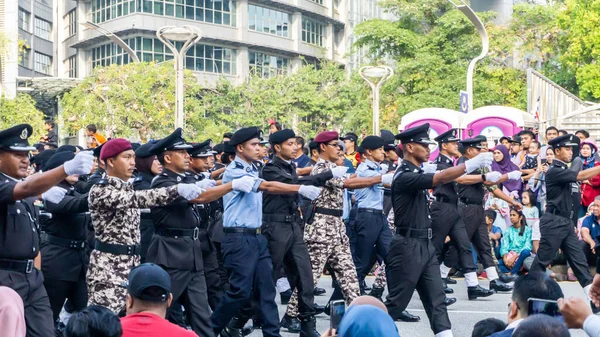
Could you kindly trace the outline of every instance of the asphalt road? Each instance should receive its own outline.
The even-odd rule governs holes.
[[[511,297],[510,293],[497,294],[487,298],[470,301],[467,298],[466,286],[463,279],[459,279],[458,284],[450,286],[456,291],[452,296],[457,298],[458,302],[448,308],[454,336],[459,337],[470,337],[474,324],[480,320],[491,317],[497,318],[506,321],[508,307]],[[401,336],[422,337],[434,336],[429,326],[429,322],[416,292],[408,308],[410,313],[421,316],[421,321],[417,323],[396,322]],[[577,282],[562,282],[560,284],[566,297],[584,297],[583,291]],[[332,292],[330,276],[323,276],[318,285],[327,290],[327,294],[315,297],[315,301],[324,306]],[[322,314],[317,317],[317,329],[322,333],[326,331],[329,326],[329,316]],[[588,336],[581,330],[571,330],[571,335],[578,337]],[[298,334],[289,333],[283,329],[280,334],[284,337],[298,337]],[[256,330],[249,336],[254,337],[259,337],[263,335],[260,330]],[[280,318],[284,316],[285,306],[279,305]],[[487,288],[489,282],[480,280],[481,285]],[[366,280],[369,285],[375,279],[371,277]],[[278,305],[281,299],[277,296]]]

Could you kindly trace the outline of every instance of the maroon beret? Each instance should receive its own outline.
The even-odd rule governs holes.
[[[106,160],[107,158],[111,158],[125,151],[132,149],[132,146],[130,142],[123,138],[116,138],[110,140],[104,144],[101,150],[100,155],[100,160]]]
[[[339,136],[338,132],[332,131],[324,131],[320,133],[315,137],[314,142],[319,143],[325,143],[333,140],[337,140]]]

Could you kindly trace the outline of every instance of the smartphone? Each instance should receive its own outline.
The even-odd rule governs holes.
[[[547,159],[541,159],[541,163],[542,165],[546,165],[547,163]]]
[[[544,314],[559,319],[564,322],[562,315],[558,307],[557,301],[541,299],[533,298],[528,298],[528,316],[539,314]]]
[[[330,327],[331,329],[335,329],[337,330],[339,326],[343,316],[345,312],[345,301],[343,300],[336,300],[330,302]]]

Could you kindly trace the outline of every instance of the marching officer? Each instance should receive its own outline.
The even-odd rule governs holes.
[[[491,165],[493,159],[491,154],[483,154],[460,165],[435,173],[424,173],[420,166],[428,161],[430,154],[429,144],[435,144],[428,137],[429,123],[409,129],[395,136],[403,143],[404,159],[394,177],[392,187],[393,210],[395,215],[394,223],[396,230],[385,262],[389,293],[385,303],[392,318],[396,320],[404,312],[416,288],[422,301],[433,331],[437,337],[452,336],[451,326],[444,300],[445,297],[435,248],[431,242],[432,233],[428,202],[428,190],[436,186],[448,183],[464,174],[479,168]]]
[[[585,257],[574,230],[575,225],[572,220],[573,214],[577,212],[579,201],[575,201],[571,195],[576,191],[571,184],[581,181],[588,180],[600,174],[600,165],[581,171],[575,171],[568,169],[568,163],[572,161],[573,147],[577,146],[576,137],[570,133],[550,140],[549,144],[553,149],[556,156],[546,174],[546,180],[547,202],[546,211],[540,219],[541,238],[536,256],[531,268],[531,272],[538,271],[544,271],[551,261],[559,248],[563,251],[580,284],[584,289],[584,293],[589,297],[589,291],[592,280]]]
[[[26,177],[29,164],[28,152],[36,148],[29,146],[28,140],[33,130],[29,124],[20,124],[0,132],[0,248],[0,286],[9,287],[19,294],[23,301],[25,318],[27,328],[26,337],[47,337],[55,334],[51,308],[46,290],[43,284],[44,279],[38,263],[34,268],[34,260],[39,260],[39,228],[37,213],[33,205],[34,197],[45,192],[44,198],[58,204],[65,195],[65,190],[52,187],[71,175],[89,173],[93,164],[93,158],[90,152],[83,152],[61,166],[45,172],[29,176],[27,180],[20,180]]]

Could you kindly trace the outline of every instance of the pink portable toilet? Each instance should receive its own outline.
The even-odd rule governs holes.
[[[460,133],[460,129],[463,124],[462,121],[466,115],[460,112],[454,110],[442,108],[424,108],[408,113],[402,117],[398,130],[402,131],[412,127],[418,126],[426,123],[430,123],[430,131],[429,133],[430,139],[433,139],[442,133],[452,128],[458,128]],[[430,160],[434,160],[437,156],[439,151],[436,145],[431,153]]]
[[[475,109],[467,114],[466,114],[462,122],[464,127],[462,138],[470,138],[479,135],[483,135],[487,137],[488,141],[488,145],[490,148],[494,147],[501,137],[505,136],[510,137],[524,129],[536,126],[535,118],[530,114],[517,108],[501,106],[486,106]]]

